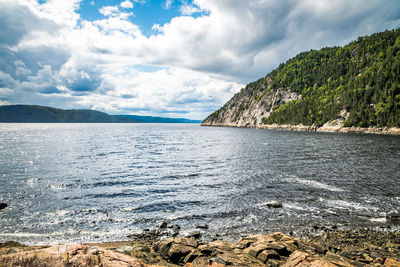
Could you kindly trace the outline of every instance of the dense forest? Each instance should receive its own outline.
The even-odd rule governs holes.
[[[234,119],[238,120],[242,114],[250,114],[245,111],[272,94],[279,90],[285,90],[300,96],[288,102],[264,101],[264,109],[269,112],[260,119],[261,124],[273,124],[312,125],[318,127],[341,116],[341,111],[345,110],[347,115],[343,126],[369,127],[373,126],[382,127],[400,127],[400,29],[380,32],[367,37],[360,37],[355,41],[343,47],[331,47],[301,53],[279,66],[265,77],[247,85],[224,106],[218,111],[210,115],[205,121],[224,121],[223,114],[227,114],[227,110],[244,99],[247,103],[236,110]]]

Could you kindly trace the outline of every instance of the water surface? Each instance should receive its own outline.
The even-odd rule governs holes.
[[[201,223],[210,225],[205,236],[221,235],[225,238],[234,239],[246,234],[280,231],[299,231],[313,224],[319,224],[355,227],[372,227],[385,225],[385,215],[400,209],[400,136],[297,132],[254,129],[201,127],[196,124],[7,124],[0,124],[0,201],[8,203],[10,207],[0,212],[0,241],[16,240],[27,244],[126,240],[128,235],[154,226],[163,221],[181,226],[183,232],[189,232]],[[283,209],[267,208],[263,203],[272,200],[283,202]]]

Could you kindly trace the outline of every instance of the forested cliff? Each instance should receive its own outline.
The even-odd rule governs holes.
[[[361,37],[357,40],[343,47],[330,47],[301,53],[281,65],[263,78],[249,84],[234,96],[221,108],[205,119],[202,125],[215,126],[264,127],[271,125],[297,125],[306,126],[310,129],[316,129],[320,127],[400,127],[400,29],[378,33],[365,37]]]

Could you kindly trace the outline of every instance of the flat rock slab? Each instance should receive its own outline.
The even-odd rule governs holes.
[[[91,247],[83,245],[59,245],[53,247],[9,254],[0,256],[0,266],[28,266],[57,267],[71,266],[76,267],[80,266],[127,267],[140,267],[144,266],[140,261],[127,255],[95,246],[96,247]]]
[[[7,266],[56,266],[68,266],[72,267],[91,266],[105,267],[110,266],[154,266],[188,266],[327,266],[383,266],[400,267],[400,241],[398,233],[343,231],[337,231],[326,235],[307,240],[300,239],[279,232],[268,235],[257,235],[246,237],[236,243],[220,240],[207,243],[184,237],[155,240],[116,242],[100,244],[66,245],[59,245],[51,247],[24,247],[17,243],[2,243],[6,245],[0,247],[0,267]]]

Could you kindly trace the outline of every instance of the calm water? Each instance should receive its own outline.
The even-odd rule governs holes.
[[[351,134],[333,134],[273,131],[254,129],[214,128],[183,124],[0,124],[0,201],[8,203],[10,207],[0,212],[0,241],[15,240],[28,244],[70,242],[126,240],[128,235],[156,225],[163,221],[181,226],[183,231],[189,232],[201,224],[209,224],[205,237],[218,233],[225,237],[234,239],[243,234],[263,232],[301,230],[313,224],[337,225],[363,227],[385,225],[385,214],[400,210],[400,137],[394,136]],[[273,200],[283,202],[283,209],[272,209],[261,204]]]

